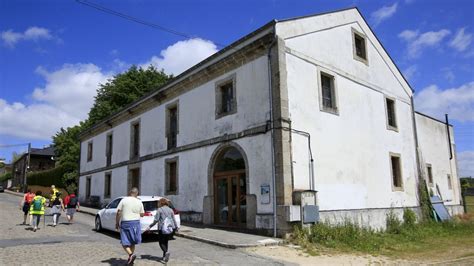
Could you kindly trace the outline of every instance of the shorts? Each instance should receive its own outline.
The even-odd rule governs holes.
[[[26,216],[29,212],[30,208],[30,204],[25,202],[22,208],[22,210]]]
[[[141,229],[140,220],[133,220],[131,221],[122,221],[120,225],[120,232],[121,242],[122,246],[130,246],[138,244],[140,244],[142,240],[141,235]]]
[[[69,216],[73,217],[76,211],[76,208],[67,208],[66,214]]]

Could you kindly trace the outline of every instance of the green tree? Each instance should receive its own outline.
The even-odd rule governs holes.
[[[80,145],[78,137],[81,132],[96,123],[118,111],[134,101],[164,84],[173,76],[166,75],[163,70],[159,71],[152,66],[145,69],[133,65],[130,69],[123,73],[118,74],[104,84],[98,84],[98,88],[94,103],[90,111],[87,119],[76,126],[60,129],[53,138],[57,162],[58,166],[66,167],[68,170],[63,176],[63,180],[67,190],[71,192],[77,189],[77,180],[79,171],[78,166],[80,155]]]
[[[110,115],[114,113],[151,91],[154,90],[168,81],[173,76],[169,76],[162,71],[164,70],[159,71],[154,67],[150,65],[147,69],[135,66],[133,66],[127,71],[115,76],[104,84],[100,85],[96,95],[94,104],[91,109],[87,121],[87,125],[92,125],[100,121]]]

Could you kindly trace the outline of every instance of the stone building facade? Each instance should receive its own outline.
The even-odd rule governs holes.
[[[451,157],[447,150],[454,145],[452,127],[414,111],[412,89],[357,9],[353,8],[329,13],[279,21],[272,21],[194,66],[159,88],[81,134],[81,152],[79,194],[82,201],[91,196],[100,196],[103,201],[125,195],[130,187],[137,186],[143,195],[158,195],[170,198],[181,212],[183,220],[228,227],[269,230],[276,229],[280,235],[292,228],[291,211],[298,201],[296,195],[302,191],[317,191],[317,203],[321,219],[337,222],[349,218],[361,224],[379,228],[385,226],[385,215],[391,210],[400,216],[404,207],[418,210],[417,182],[426,178],[425,169],[428,162],[432,168],[431,186],[446,199],[452,213],[461,212],[455,152]],[[451,132],[448,140],[446,128]]]

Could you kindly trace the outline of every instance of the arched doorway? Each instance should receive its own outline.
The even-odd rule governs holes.
[[[229,145],[222,148],[215,157],[213,173],[214,197],[214,223],[220,225],[240,227],[246,227],[247,220],[247,216],[246,212],[247,208],[247,189],[246,164],[245,159],[241,151],[233,146]]]

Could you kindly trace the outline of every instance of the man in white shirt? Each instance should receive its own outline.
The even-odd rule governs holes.
[[[141,243],[141,233],[140,218],[144,216],[144,208],[142,202],[137,197],[139,193],[138,188],[132,188],[129,193],[129,196],[122,199],[119,204],[117,208],[116,223],[116,230],[120,230],[121,242],[122,246],[129,256],[128,259],[127,264],[133,264],[134,260],[136,259],[136,255],[134,253],[136,245]]]

